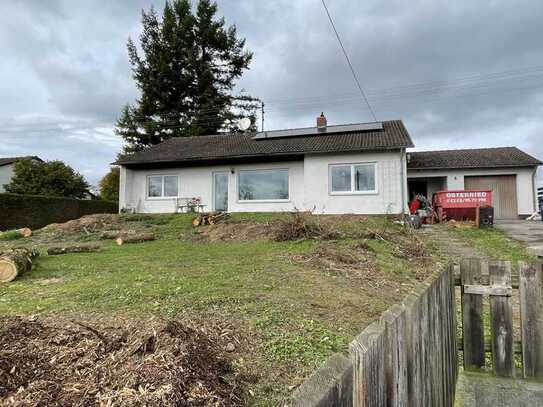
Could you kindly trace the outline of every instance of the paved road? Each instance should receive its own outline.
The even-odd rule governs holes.
[[[495,228],[503,231],[510,237],[516,240],[526,243],[528,246],[530,251],[539,256],[543,256],[543,221],[535,221],[513,220],[505,221],[501,220],[495,222]]]

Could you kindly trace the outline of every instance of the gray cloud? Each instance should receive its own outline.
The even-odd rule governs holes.
[[[543,159],[542,131],[543,69],[521,74],[520,70],[543,66],[540,39],[542,35],[543,3],[536,0],[479,2],[463,1],[369,1],[328,0],[328,5],[354,65],[380,119],[399,118],[404,120],[419,149],[516,145]],[[125,46],[128,35],[137,38],[140,28],[140,11],[153,3],[159,11],[164,1],[135,0],[91,2],[60,0],[48,1],[28,0],[4,4],[0,21],[0,92],[6,102],[0,112],[0,155],[38,154],[46,159],[65,159],[96,184],[122,145],[112,132],[112,126],[123,104],[138,96],[132,80]],[[319,112],[324,110],[332,123],[365,121],[371,118],[355,91],[354,84],[320,2],[316,0],[258,2],[251,0],[219,0],[219,9],[229,23],[235,23],[254,55],[253,65],[238,86],[265,100],[267,129],[310,125]],[[488,74],[515,70],[501,80],[489,78]],[[427,85],[433,81],[449,81],[447,86]],[[411,88],[401,88],[412,84],[427,84]]]

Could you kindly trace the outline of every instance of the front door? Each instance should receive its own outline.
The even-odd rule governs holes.
[[[217,172],[213,174],[213,208],[215,211],[226,212],[228,211],[228,172]]]

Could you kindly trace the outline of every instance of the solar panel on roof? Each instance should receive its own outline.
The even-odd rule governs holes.
[[[375,122],[371,123],[352,124],[344,125],[334,125],[323,128],[312,127],[295,129],[277,130],[261,132],[257,133],[252,139],[257,140],[276,138],[297,137],[311,135],[315,135],[330,134],[348,132],[355,132],[376,131],[383,130],[383,126],[382,122]]]

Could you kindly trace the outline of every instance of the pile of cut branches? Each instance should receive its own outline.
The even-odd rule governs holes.
[[[274,233],[274,240],[279,241],[294,241],[308,239],[314,239],[329,240],[336,239],[340,236],[339,232],[333,229],[328,225],[318,221],[310,212],[295,211],[289,214],[288,218],[277,222]]]

